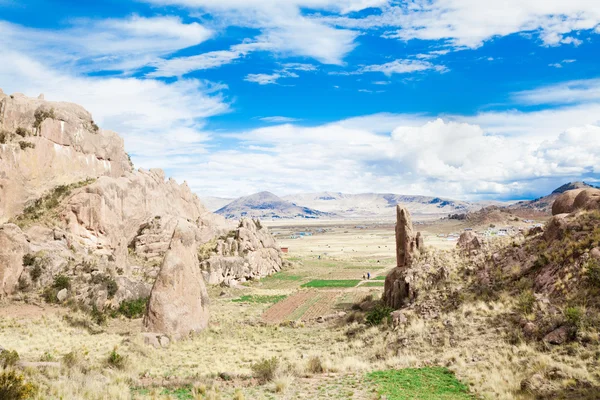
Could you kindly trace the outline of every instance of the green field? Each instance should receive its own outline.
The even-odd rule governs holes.
[[[346,288],[353,287],[357,286],[360,280],[313,280],[305,284],[301,287],[314,288],[326,288],[330,287],[337,288]]]
[[[378,371],[367,374],[367,380],[375,384],[380,395],[385,395],[388,400],[471,400],[475,398],[469,394],[467,386],[456,379],[453,373],[445,368],[439,367],[425,367],[427,368]]]
[[[372,279],[376,280],[384,280],[386,279],[386,275],[379,275],[381,276],[377,276]]]
[[[245,295],[231,301],[235,302],[254,303],[265,304],[272,303],[276,303],[286,298],[286,295]]]
[[[369,282],[366,282],[361,285],[361,286],[366,287],[383,287],[385,283],[382,281],[373,281]]]

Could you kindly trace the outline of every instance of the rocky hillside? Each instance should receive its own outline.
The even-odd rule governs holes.
[[[238,198],[224,207],[216,211],[216,213],[223,216],[228,219],[238,219],[243,217],[269,219],[313,218],[332,217],[336,217],[331,213],[323,212],[307,207],[299,206],[289,201],[284,200],[269,192],[261,192],[249,196]]]
[[[0,154],[0,208],[2,221],[11,220],[0,226],[0,297],[10,295],[34,297],[40,296],[49,302],[70,302],[99,310],[117,307],[123,300],[134,300],[147,297],[169,250],[176,227],[186,225],[196,247],[234,230],[236,225],[206,210],[198,198],[185,183],[181,184],[166,178],[162,170],[132,170],[121,139],[117,134],[97,128],[88,112],[76,105],[28,98],[21,95],[7,96],[1,93],[0,110],[3,143]],[[283,264],[278,250],[270,257],[276,267],[267,270],[249,254],[241,267],[249,270],[260,269],[256,276],[268,275]],[[260,251],[265,240],[246,252]],[[270,237],[266,230],[261,234]],[[270,249],[277,247],[269,242]]]

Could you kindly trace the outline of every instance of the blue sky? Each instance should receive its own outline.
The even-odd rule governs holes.
[[[0,86],[5,92],[44,93],[47,99],[76,102],[87,108],[102,127],[121,133],[137,167],[159,167],[180,181],[186,180],[200,196],[238,196],[266,190],[279,194],[325,191],[425,194],[467,199],[517,199],[540,196],[565,182],[575,180],[600,182],[600,3],[589,0],[509,0],[494,5],[475,0],[156,0],[83,2],[70,1],[0,0]]]

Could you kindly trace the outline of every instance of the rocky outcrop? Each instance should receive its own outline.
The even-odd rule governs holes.
[[[199,256],[202,260],[201,267],[206,282],[213,285],[223,283],[231,285],[248,280],[261,278],[280,271],[283,265],[283,260],[281,251],[275,240],[266,227],[261,226],[259,221],[245,218],[240,221],[238,228],[219,238],[213,243],[209,243],[205,248],[201,250]]]
[[[567,191],[561,194],[555,201],[552,207],[552,215],[567,214],[580,210],[600,210],[600,189],[592,188],[576,189]]]
[[[152,289],[147,310],[143,323],[146,331],[167,335],[176,340],[185,337],[191,333],[199,331],[207,327],[209,318],[209,299],[199,266],[197,255],[197,231],[193,225],[184,220],[179,220],[168,250],[165,255],[161,269]]]
[[[19,279],[23,271],[23,257],[27,249],[26,238],[18,227],[13,224],[7,224],[0,227],[0,297],[13,293],[17,287]]]
[[[27,204],[40,197],[44,193],[55,187],[102,176],[119,177],[132,170],[128,158],[124,150],[123,141],[116,133],[99,129],[94,123],[90,114],[80,106],[71,103],[51,102],[40,99],[29,98],[21,94],[7,95],[0,92],[0,223],[5,222],[22,211]]]
[[[413,233],[413,227],[409,211],[397,205],[396,242],[396,250],[397,266],[387,275],[384,286],[383,300],[386,305],[394,309],[400,308],[413,298],[415,293],[411,285],[411,281],[409,270],[413,264],[414,258],[422,248],[423,241],[419,232],[416,237]]]
[[[478,250],[482,247],[483,243],[481,238],[479,238],[476,234],[471,231],[466,231],[461,234],[457,242],[457,247],[468,254],[471,254],[471,252]]]

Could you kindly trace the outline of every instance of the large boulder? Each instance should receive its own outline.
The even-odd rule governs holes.
[[[23,257],[26,253],[27,249],[27,242],[25,237],[17,225],[11,224],[6,224],[0,227],[0,297],[12,294],[15,290],[18,284],[19,279],[23,271]]]
[[[569,214],[557,214],[552,217],[546,224],[543,235],[545,240],[548,241],[561,240],[568,226],[568,218]]]
[[[578,189],[570,190],[561,194],[555,201],[552,207],[552,215],[567,214],[580,210],[600,210],[600,189],[592,188],[582,188]]]
[[[410,277],[409,270],[412,267],[415,255],[421,251],[423,246],[423,240],[421,234],[413,235],[413,227],[410,215],[407,209],[397,206],[396,241],[396,248],[397,266],[386,277],[384,285],[383,302],[389,307],[397,309],[403,306],[408,302],[414,299],[415,293],[411,286],[412,282]]]
[[[146,314],[143,322],[145,331],[167,335],[176,340],[183,338],[191,333],[199,331],[207,327],[209,319],[209,299],[199,265],[197,254],[196,228],[185,220],[180,220],[177,225],[160,271],[151,292]]]
[[[471,231],[464,231],[460,236],[457,243],[457,247],[466,252],[469,253],[474,250],[479,250],[482,246],[482,241],[476,234]]]

